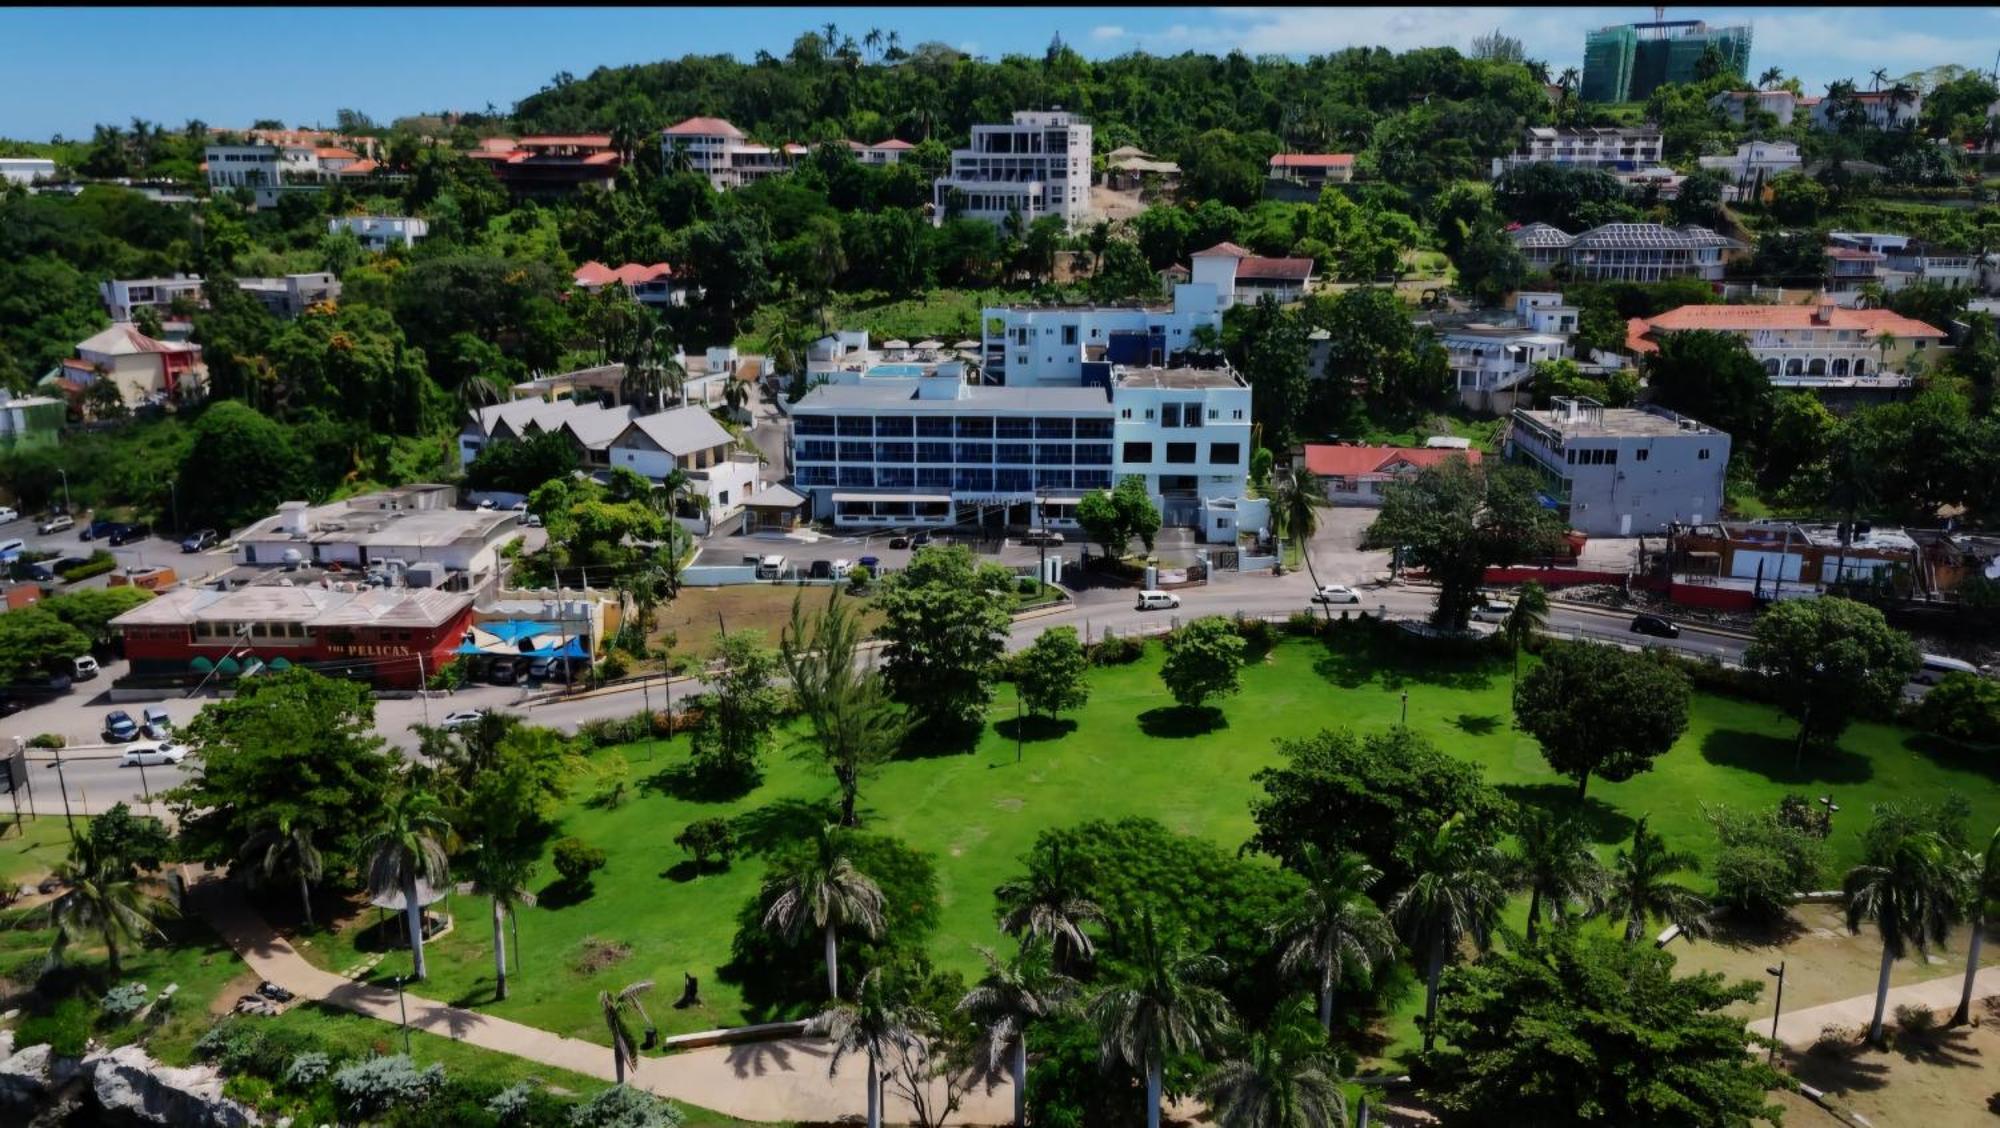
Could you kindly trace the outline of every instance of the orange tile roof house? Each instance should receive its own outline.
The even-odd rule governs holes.
[[[1738,335],[1777,386],[1807,388],[1832,387],[1907,387],[1910,379],[1903,373],[1911,358],[1933,354],[1947,337],[1943,330],[1888,310],[1846,309],[1825,300],[1816,305],[1688,305],[1652,317],[1629,319],[1626,346],[1635,356],[1657,351],[1661,334],[1685,330],[1714,330]]]
[[[626,287],[637,301],[652,305],[685,305],[688,288],[675,282],[673,268],[667,263],[646,264],[630,263],[614,268],[598,261],[589,261],[577,269],[572,276],[577,287],[593,292],[615,282]]]
[[[1390,483],[1411,477],[1428,467],[1456,458],[1478,465],[1484,456],[1478,449],[1447,447],[1410,447],[1359,445],[1328,445],[1312,444],[1305,447],[1305,464],[1320,480],[1329,501],[1336,505],[1377,506],[1382,505],[1384,488]]]
[[[590,185],[613,191],[622,159],[612,147],[610,135],[585,134],[524,136],[520,138],[486,138],[466,156],[488,165],[501,183],[517,194],[539,196],[562,195]]]

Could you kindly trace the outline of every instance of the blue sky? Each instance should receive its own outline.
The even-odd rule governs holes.
[[[9,78],[0,103],[0,135],[26,139],[87,135],[92,123],[143,117],[175,126],[194,116],[216,125],[247,125],[253,118],[274,117],[292,124],[330,123],[337,107],[354,107],[382,120],[411,112],[509,106],[565,69],[580,76],[597,67],[676,57],[687,53],[782,54],[800,31],[831,20],[858,39],[868,27],[897,28],[906,47],[934,39],[986,56],[1042,52],[1055,32],[1087,56],[1111,56],[1138,48],[1169,55],[1183,50],[1315,53],[1363,43],[1400,50],[1427,45],[1466,46],[1473,36],[1499,26],[1556,69],[1579,64],[1585,28],[1651,18],[1651,8],[1213,8],[1064,6],[1043,8],[815,8],[87,9],[0,9],[0,72]],[[1667,18],[1752,23],[1754,69],[1777,65],[1816,88],[1842,76],[1863,80],[1878,65],[1897,75],[1948,62],[1990,70],[2000,49],[2000,7],[1937,8],[1876,6],[1861,8],[1668,8]]]

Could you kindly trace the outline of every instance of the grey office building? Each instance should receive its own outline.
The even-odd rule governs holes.
[[[1590,399],[1557,397],[1549,410],[1516,409],[1511,415],[1504,445],[1504,458],[1538,472],[1544,504],[1559,511],[1573,529],[1598,536],[1630,536],[1659,533],[1671,522],[1694,523],[1719,518],[1732,439],[1725,432],[1658,407],[1607,408]]]

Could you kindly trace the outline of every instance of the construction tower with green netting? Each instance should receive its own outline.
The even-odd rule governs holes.
[[[1749,74],[1752,33],[1748,26],[1711,27],[1702,21],[1671,21],[1606,27],[1586,33],[1585,56],[1580,98],[1585,102],[1612,103],[1642,101],[1662,84],[1696,82],[1698,63],[1712,45],[1726,68],[1741,74]]]

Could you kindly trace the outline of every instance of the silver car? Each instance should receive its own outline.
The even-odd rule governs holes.
[[[183,746],[163,741],[147,741],[127,745],[120,762],[120,766],[143,766],[178,765],[185,759],[186,751]]]

